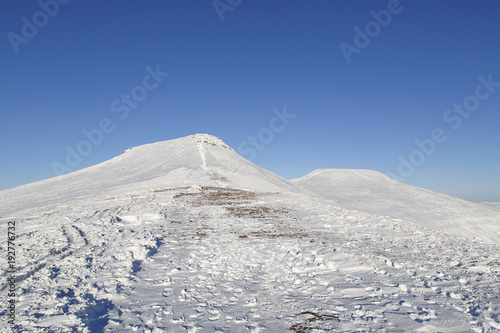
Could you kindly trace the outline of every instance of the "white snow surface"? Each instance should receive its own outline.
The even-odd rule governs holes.
[[[414,222],[415,224],[433,228],[439,231],[445,231],[459,235],[474,237],[489,242],[500,243],[500,210],[496,209],[494,204],[489,205],[474,203],[457,198],[401,183],[379,172],[368,170],[318,169],[303,177],[291,181],[336,202],[345,208],[360,210],[368,213],[383,215],[393,218]]]
[[[1,268],[7,267],[7,229],[9,220],[16,223],[16,325],[11,327],[6,320],[8,295],[7,272],[3,271],[0,295],[0,332],[463,332],[500,332],[500,261],[498,238],[498,218],[494,209],[402,184],[372,171],[338,170],[319,170],[295,181],[288,181],[245,160],[218,138],[205,134],[136,147],[109,161],[66,175],[0,192],[0,222],[3,234]]]
[[[500,212],[500,202],[484,202],[480,204],[482,205],[489,208],[496,210]]]

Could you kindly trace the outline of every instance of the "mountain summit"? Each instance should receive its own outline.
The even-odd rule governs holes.
[[[127,149],[121,155],[99,164],[64,175],[0,192],[0,199],[14,209],[18,208],[20,203],[41,204],[58,200],[66,200],[74,198],[116,195],[145,190],[155,190],[176,187],[183,187],[196,185],[238,188],[257,191],[300,192],[308,191],[267,170],[256,165],[242,157],[220,139],[208,134],[196,134],[177,139],[144,145]]]

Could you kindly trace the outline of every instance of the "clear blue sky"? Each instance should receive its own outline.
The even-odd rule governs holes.
[[[500,1],[389,1],[221,0],[217,2],[196,0],[170,1],[14,1],[1,2],[0,85],[0,156],[0,190],[55,176],[54,162],[73,170],[96,164],[116,156],[129,147],[199,133],[215,134],[255,163],[286,178],[298,178],[317,168],[351,168],[370,169],[397,176],[407,183],[475,201],[500,201],[500,82]],[[72,161],[71,169],[66,161],[68,147],[88,155]],[[88,146],[83,130],[94,133],[95,145]],[[295,118],[278,119],[275,113],[284,109]],[[415,139],[428,144],[419,149]],[[105,130],[101,139],[94,130]]]

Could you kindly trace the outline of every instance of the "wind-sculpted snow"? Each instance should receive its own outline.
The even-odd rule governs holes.
[[[500,330],[500,259],[498,245],[474,241],[467,237],[444,231],[436,232],[433,226],[347,209],[288,182],[235,156],[233,151],[220,145],[219,139],[194,136],[163,143],[137,147],[110,161],[67,177],[0,192],[3,198],[13,194],[14,207],[1,204],[0,225],[6,231],[7,221],[15,219],[17,228],[18,264],[15,332],[409,332],[492,332]],[[72,182],[78,194],[58,185],[61,181]],[[0,294],[0,304],[6,304],[5,277]],[[36,199],[35,190],[47,190],[48,196]],[[119,183],[108,169],[128,178]],[[0,318],[6,314],[6,306],[1,306]],[[129,169],[130,173],[119,173],[121,167]],[[4,320],[0,332],[8,329]],[[3,256],[0,265],[7,267]],[[58,190],[66,195],[57,197]]]

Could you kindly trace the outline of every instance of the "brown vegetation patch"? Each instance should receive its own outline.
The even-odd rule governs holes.
[[[288,232],[267,231],[258,231],[254,232],[250,232],[249,234],[253,236],[259,237],[276,238],[305,238],[311,236],[307,233],[303,232],[292,232],[294,231]]]
[[[154,193],[158,193],[170,191],[177,190],[184,190],[190,188],[188,187],[178,187],[176,188],[171,188],[161,189],[153,190]]]
[[[196,206],[211,205],[223,205],[246,204],[257,197],[257,194],[254,192],[244,190],[227,188],[211,187],[201,187],[201,192],[183,192],[179,195],[184,196],[193,197],[197,199],[192,203]]]
[[[305,321],[307,322],[292,325],[289,329],[295,332],[306,332],[309,330],[318,329],[316,330],[320,330],[323,328],[316,326],[312,326],[311,323],[319,321],[332,320],[337,320],[335,321],[340,322],[339,316],[331,315],[324,315],[318,314],[311,312],[303,312],[300,314],[307,314],[311,316]]]
[[[291,210],[284,208],[274,208],[263,206],[231,206],[226,208],[231,215],[238,217],[247,217],[263,219],[272,217],[276,217],[280,214],[286,214]]]

